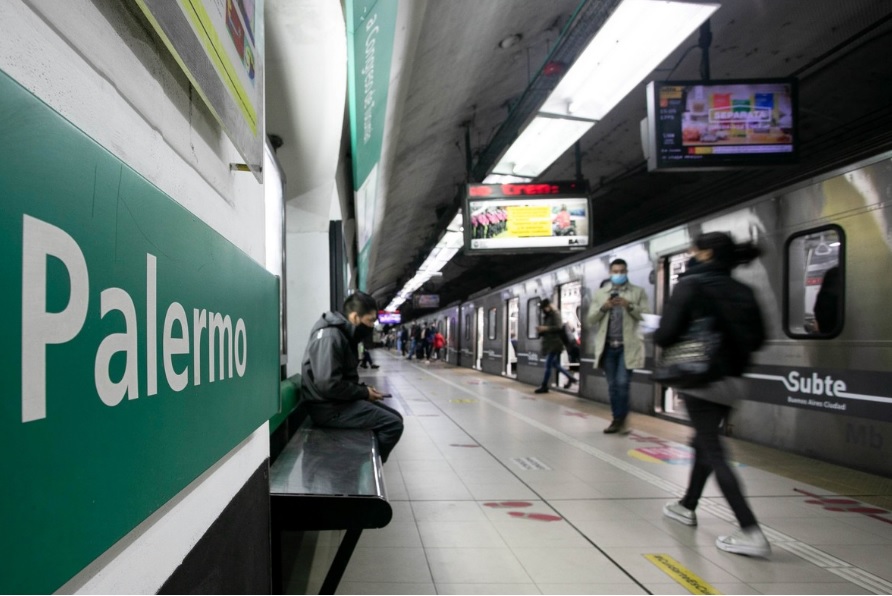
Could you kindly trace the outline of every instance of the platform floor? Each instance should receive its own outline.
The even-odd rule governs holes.
[[[774,550],[768,561],[727,553],[714,547],[716,537],[736,530],[735,519],[712,479],[698,510],[699,527],[688,527],[662,517],[662,505],[684,494],[692,452],[686,445],[692,429],[682,424],[632,413],[630,435],[603,435],[610,408],[561,391],[535,396],[532,386],[462,368],[406,361],[380,348],[373,353],[380,368],[362,373],[367,383],[395,394],[390,403],[405,413],[406,432],[383,470],[395,517],[385,529],[364,531],[338,591],[345,594],[891,594],[892,585],[892,481],[741,441],[726,441],[747,496]],[[287,594],[317,593],[340,540],[341,532],[308,532],[287,536]]]

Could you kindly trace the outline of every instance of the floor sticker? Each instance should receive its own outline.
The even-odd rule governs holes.
[[[693,594],[702,594],[709,595],[722,593],[667,554],[646,554],[645,557],[675,581]]]
[[[540,460],[534,457],[523,457],[521,458],[512,458],[512,462],[519,467],[525,470],[553,470],[549,466]]]

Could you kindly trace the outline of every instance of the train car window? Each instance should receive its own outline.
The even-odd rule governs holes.
[[[463,335],[465,340],[470,340],[471,336],[471,316],[470,312],[465,314],[463,329]]]
[[[488,339],[493,340],[497,338],[497,307],[489,308],[488,315],[487,325],[488,327]]]
[[[845,278],[844,271],[845,239],[843,230],[839,226],[831,225],[802,232],[789,238],[786,247],[786,271],[784,324],[787,335],[796,338],[831,338],[837,336],[843,328],[844,317]]]
[[[530,339],[534,339],[538,338],[538,332],[537,328],[539,324],[540,313],[539,308],[539,298],[533,298],[528,301],[527,310],[527,314],[528,332],[527,337]]]

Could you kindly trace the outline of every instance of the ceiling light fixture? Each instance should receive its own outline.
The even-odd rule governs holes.
[[[459,211],[447,226],[446,231],[437,244],[419,268],[415,275],[403,287],[386,307],[387,311],[396,311],[417,290],[432,277],[438,277],[442,275],[441,270],[463,246],[464,242],[461,211]]]
[[[495,174],[535,178],[545,170],[594,125],[596,121],[573,118],[565,118],[558,115],[546,114],[540,112],[527,126],[518,138],[511,146],[493,170]]]
[[[540,108],[539,112],[518,137],[493,169],[493,173],[537,177],[611,110],[676,48],[721,6],[716,3],[697,3],[675,0],[624,0],[604,24]]]
[[[514,34],[503,39],[499,42],[498,47],[502,49],[507,49],[519,43],[522,39],[522,34]]]
[[[532,178],[509,175],[502,175],[493,173],[487,176],[483,181],[484,184],[501,184],[522,183],[526,183],[532,181]]]

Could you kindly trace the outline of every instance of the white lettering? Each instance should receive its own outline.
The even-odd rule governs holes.
[[[101,400],[108,406],[115,406],[121,402],[125,394],[131,399],[138,399],[138,363],[136,313],[132,300],[126,292],[119,288],[108,288],[100,293],[100,307],[102,319],[114,309],[124,314],[126,332],[109,334],[100,344],[95,357],[94,372],[95,386]],[[120,381],[115,382],[110,379],[110,367],[113,356],[119,352],[125,352],[125,371]]]
[[[60,228],[24,214],[22,233],[22,274],[21,407],[23,423],[44,419],[47,415],[48,346],[68,343],[80,334],[86,323],[90,298],[89,274],[85,257],[75,240]],[[94,357],[94,384],[99,399],[110,408],[119,405],[124,399],[135,400],[140,397],[140,348],[146,349],[146,395],[158,395],[158,350],[157,257],[146,253],[145,345],[141,345],[137,309],[131,294],[122,288],[110,287],[99,292],[99,321],[91,321],[91,335],[104,328],[117,331],[100,338]],[[207,356],[210,382],[233,378],[233,369],[240,378],[246,374],[248,358],[247,327],[243,319],[201,309],[193,309],[192,339],[186,309],[180,302],[171,302],[164,318],[161,354],[167,384],[175,392],[183,391],[189,383],[190,368],[188,359],[179,360],[180,371],[174,365],[175,356],[189,356],[192,345],[192,377],[194,386],[201,385],[201,359],[203,334],[207,341]],[[61,262],[65,272],[58,268],[57,262]],[[115,310],[121,315],[110,315]]]
[[[85,322],[89,300],[89,285],[87,265],[83,254],[74,239],[59,228],[24,214],[23,228],[22,289],[22,423],[46,418],[46,345],[66,343],[76,336]],[[47,312],[47,257],[55,257],[65,266],[70,282],[68,301],[64,309],[58,312]]]
[[[233,335],[231,319],[229,315],[221,316],[221,313],[209,313],[208,357],[210,382],[214,382],[215,373],[214,344],[215,335],[219,337],[218,343],[219,349],[219,380],[224,380],[224,357],[225,347],[228,347],[228,351],[229,357],[228,361],[229,367],[228,374],[228,378],[232,378],[233,370]],[[224,344],[224,340],[228,337],[228,344]]]
[[[207,327],[206,310],[193,309],[193,316],[193,384],[198,387],[201,382],[201,367],[200,363],[201,347],[200,343],[202,332]],[[211,380],[213,380],[213,371],[211,374]]]
[[[847,389],[846,383],[841,380],[834,380],[830,374],[823,377],[819,376],[817,372],[813,372],[810,377],[801,377],[799,373],[795,371],[791,371],[784,382],[788,390],[792,392],[798,392],[811,395],[831,397],[838,397],[840,392],[845,392]]]
[[[166,378],[169,386],[176,392],[182,391],[188,385],[189,369],[187,365],[182,372],[177,373],[173,366],[172,355],[189,354],[189,331],[187,318],[185,310],[179,302],[173,302],[168,308],[165,318],[163,336],[163,363]],[[174,321],[180,324],[180,337],[173,337],[172,333]]]
[[[147,396],[157,395],[157,265],[157,258],[153,255],[147,253],[146,258],[146,345],[147,351],[146,360]]]
[[[247,359],[247,346],[246,327],[244,322],[242,319],[238,319],[236,326],[236,330],[235,334],[237,350],[235,356],[236,370],[239,377],[243,377],[246,371]]]
[[[788,389],[791,391],[799,391],[799,385],[798,381],[799,377],[799,373],[794,371],[788,375],[789,381]]]

